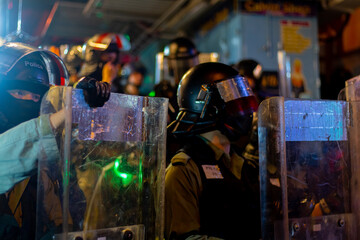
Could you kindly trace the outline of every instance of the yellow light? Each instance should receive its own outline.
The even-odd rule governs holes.
[[[99,43],[89,42],[89,46],[100,49],[104,50],[107,49],[108,45],[107,44]]]

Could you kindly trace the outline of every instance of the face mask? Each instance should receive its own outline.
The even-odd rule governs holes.
[[[18,99],[12,96],[5,90],[0,92],[0,102],[5,103],[1,105],[0,110],[0,134],[21,123],[39,116],[41,103],[41,99],[35,103],[33,100],[26,100]],[[39,95],[42,97],[44,94]]]
[[[225,115],[225,117],[220,127],[220,131],[231,141],[235,141],[239,139],[240,137],[245,136],[250,132],[252,125],[252,123],[253,115],[249,113],[250,114],[241,114]]]

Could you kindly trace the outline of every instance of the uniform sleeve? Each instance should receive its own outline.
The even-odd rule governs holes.
[[[193,234],[197,234],[200,228],[199,201],[202,186],[201,185],[201,180],[199,171],[194,162],[191,160],[186,164],[178,164],[176,165],[170,164],[166,171],[165,180],[165,233],[166,239],[179,239],[180,236],[188,236]]]
[[[41,151],[42,157],[47,160],[53,160],[58,158],[59,154],[56,141],[50,124],[49,115],[42,115],[41,117],[27,121],[7,131],[0,135],[0,193],[6,193],[14,184],[23,180],[36,172],[38,156]]]

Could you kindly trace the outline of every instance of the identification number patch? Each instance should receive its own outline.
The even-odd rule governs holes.
[[[223,179],[223,177],[221,173],[220,168],[216,165],[202,165],[202,167],[205,173],[206,178],[209,179]]]

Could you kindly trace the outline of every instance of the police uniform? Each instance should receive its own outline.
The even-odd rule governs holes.
[[[259,189],[258,166],[252,162],[244,159],[235,153],[228,155],[205,138],[197,136],[188,141],[188,144],[173,157],[171,163],[166,171],[165,184],[165,208],[166,212],[165,221],[165,235],[167,239],[191,239],[205,235],[212,238],[229,239],[260,239],[260,234]]]

